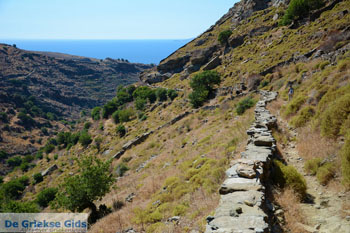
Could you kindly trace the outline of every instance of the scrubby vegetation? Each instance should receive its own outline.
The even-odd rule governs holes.
[[[219,85],[221,81],[220,75],[215,71],[204,71],[198,74],[197,74],[191,79],[190,84],[190,85],[193,90],[193,91],[189,96],[190,101],[193,107],[197,108],[203,105],[204,102],[213,94],[214,88],[215,85]]]
[[[300,197],[302,199],[306,197],[306,190],[307,188],[305,178],[293,167],[289,165],[284,165],[281,161],[275,160],[273,161],[274,165],[274,171],[273,178],[277,184],[279,184],[282,188],[287,187],[288,187],[295,191]]]
[[[228,40],[231,35],[232,35],[232,31],[230,30],[224,30],[226,31],[222,31],[219,35],[218,37],[218,41],[219,41],[221,45],[228,45]]]
[[[291,0],[288,7],[281,21],[280,22],[281,25],[287,25],[293,22],[293,20],[297,20],[302,18],[308,15],[311,10],[314,10],[319,8],[323,6],[323,1],[321,0]]]
[[[250,108],[254,106],[256,102],[253,98],[249,97],[247,97],[245,98],[239,102],[238,103],[236,109],[237,114],[240,115],[244,114],[245,111]]]

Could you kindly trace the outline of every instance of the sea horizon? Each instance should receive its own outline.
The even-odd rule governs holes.
[[[100,59],[110,58],[115,59],[124,59],[134,63],[155,64],[159,64],[159,62],[184,45],[191,41],[193,39],[0,39],[0,43],[3,43],[11,45],[16,44],[16,47],[22,49],[31,51],[60,53],[78,56]]]

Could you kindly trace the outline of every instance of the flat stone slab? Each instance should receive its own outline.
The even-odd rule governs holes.
[[[209,229],[205,232],[232,232],[236,233],[241,232],[259,232],[263,233],[264,232],[268,232],[268,225],[265,220],[267,216],[244,216],[237,218],[238,217],[223,216],[222,217],[216,218],[209,223],[207,229]]]
[[[258,146],[262,146],[271,147],[275,142],[274,138],[271,136],[258,136],[258,137],[254,139],[254,145]]]
[[[236,178],[227,178],[221,186],[219,192],[221,194],[225,194],[234,192],[239,191],[248,191],[252,190],[256,191],[263,190],[263,186],[262,186],[260,181],[256,179]]]

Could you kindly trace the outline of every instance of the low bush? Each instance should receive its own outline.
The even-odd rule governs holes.
[[[146,107],[147,103],[147,101],[148,100],[144,99],[138,97],[135,101],[135,108],[140,111],[144,111]]]
[[[7,113],[3,112],[0,112],[0,121],[2,121],[4,123],[8,123],[8,117]]]
[[[131,120],[131,119],[135,114],[133,110],[129,108],[130,109],[124,109],[119,111],[119,121],[122,122],[127,122]]]
[[[291,125],[295,127],[301,127],[305,126],[307,122],[309,122],[311,118],[315,115],[315,111],[313,107],[309,106],[302,108],[297,116],[294,116],[291,120]]]
[[[80,142],[82,146],[87,147],[92,141],[91,136],[87,133],[89,132],[83,131],[82,131],[81,135],[80,133],[79,142]]]
[[[36,173],[33,175],[34,183],[35,184],[39,183],[43,181],[43,177],[41,173],[39,172],[40,173]]]
[[[91,127],[92,123],[90,122],[86,122],[84,125],[84,129],[87,130]]]
[[[255,105],[255,101],[251,97],[247,97],[245,98],[239,102],[238,103],[236,107],[236,111],[238,115],[242,115],[246,110],[254,106]]]
[[[124,125],[121,124],[117,126],[116,130],[117,134],[121,137],[125,136],[126,132],[126,129]]]
[[[127,164],[121,163],[119,165],[118,163],[116,170],[116,174],[120,177],[122,177],[129,169],[130,168],[125,165]]]
[[[92,119],[96,121],[99,120],[100,120],[101,108],[102,107],[96,107],[92,109],[91,114]]]
[[[167,90],[163,88],[157,88],[155,94],[156,92],[156,94],[158,101],[166,101],[167,99]]]
[[[175,90],[171,89],[170,88],[167,92],[167,96],[172,100],[174,100],[178,95],[178,94]]]
[[[44,148],[44,152],[47,154],[51,153],[55,148],[55,145],[48,143],[50,144],[46,144]]]
[[[28,201],[29,202],[23,201],[17,201],[12,200],[5,202],[2,206],[2,212],[9,213],[36,213],[40,212],[38,207],[36,203]]]
[[[13,179],[15,180],[12,180],[3,184],[2,185],[2,190],[6,196],[10,198],[11,199],[17,199],[21,197],[22,193],[25,189],[26,184],[27,183],[22,180],[18,179]]]
[[[292,99],[287,105],[283,113],[284,116],[289,116],[294,114],[298,112],[301,107],[305,102],[306,101],[306,97],[304,96],[299,96],[297,97]]]
[[[305,171],[309,173],[311,175],[316,175],[317,171],[321,164],[322,160],[321,158],[312,158],[314,159],[307,160],[304,165],[304,167]]]
[[[4,150],[0,150],[0,160],[6,159],[8,156],[8,155]]]
[[[306,188],[307,190],[306,182],[304,178],[294,167],[285,165],[281,162],[277,160],[273,160],[274,166],[274,172],[273,177],[274,181],[278,183],[282,188],[286,187],[290,187],[291,188],[299,195],[302,200],[306,197]]]
[[[47,188],[43,190],[37,195],[36,201],[40,206],[45,208],[46,207],[48,206],[50,202],[54,200],[58,191],[58,189],[56,188]]]
[[[293,20],[302,18],[308,15],[310,11],[321,7],[323,4],[322,0],[293,0],[291,1],[290,1],[289,5],[283,17],[279,23],[281,25],[287,25],[292,24]]]
[[[333,163],[326,163],[320,167],[319,168],[316,175],[318,181],[323,185],[327,185],[328,182],[334,177],[335,173],[335,168]]]
[[[224,46],[224,45],[228,45],[228,40],[231,35],[232,35],[232,31],[230,30],[227,30],[220,32],[218,36],[218,40],[220,43],[220,44]]]
[[[7,164],[12,167],[14,167],[19,166],[22,162],[22,158],[20,156],[17,156],[10,158],[7,160]]]

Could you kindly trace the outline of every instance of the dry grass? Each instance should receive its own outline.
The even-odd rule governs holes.
[[[284,211],[285,224],[281,227],[283,227],[285,232],[301,233],[306,231],[300,226],[300,222],[302,224],[308,224],[305,222],[305,218],[300,210],[300,208],[297,203],[300,203],[300,200],[296,194],[292,189],[286,189],[281,193],[276,195],[275,198],[276,201],[281,207]]]
[[[297,145],[298,150],[301,157],[307,160],[314,158],[326,158],[330,156],[334,156],[339,150],[339,148],[338,143],[331,139],[322,137],[319,132],[318,132],[314,130],[309,127],[304,127],[299,130]]]

